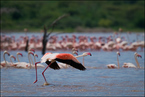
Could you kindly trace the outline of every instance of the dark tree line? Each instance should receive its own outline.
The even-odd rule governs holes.
[[[2,30],[21,30],[25,27],[29,29],[34,29],[43,28],[44,24],[46,25],[50,25],[56,18],[65,13],[70,14],[70,17],[69,17],[64,20],[59,22],[59,26],[58,26],[54,28],[62,31],[67,30],[65,31],[70,30],[75,31],[78,27],[87,28],[103,27],[107,28],[111,28],[115,30],[117,30],[119,27],[131,29],[144,29],[144,0],[120,0],[114,1],[106,0],[100,1],[102,0],[92,1],[66,1],[68,2],[62,1],[34,1],[36,2],[30,1],[22,1],[20,2],[16,0],[17,1],[12,1],[2,0],[1,3],[1,22]]]

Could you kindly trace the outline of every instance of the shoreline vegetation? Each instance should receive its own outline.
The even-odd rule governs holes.
[[[144,32],[144,1],[140,0],[134,0],[112,1],[108,0],[102,1],[74,1],[76,2],[70,1],[40,1],[36,2],[30,1],[8,1],[4,0],[6,1],[1,1],[1,8],[0,6],[1,12],[1,19],[0,23],[1,27],[1,32],[23,32],[25,27],[26,28],[31,32],[41,32],[41,29],[42,31],[45,25],[48,31],[47,32],[51,31],[52,28],[54,32],[69,32],[67,33],[76,32],[106,32],[104,33],[111,32],[118,32],[118,29],[121,28],[123,29],[123,32]],[[63,15],[64,14],[69,15],[60,20],[59,17]],[[60,21],[54,22],[55,26],[50,26],[53,21],[58,19]]]

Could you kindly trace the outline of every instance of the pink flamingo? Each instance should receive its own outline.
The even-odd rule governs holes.
[[[37,67],[45,67],[45,66],[41,64],[37,64]],[[36,64],[36,60],[35,56],[38,57],[38,55],[36,54],[34,54],[34,61]],[[33,68],[35,65],[32,64]]]
[[[80,70],[85,70],[86,68],[75,58],[72,54],[64,53],[58,53],[50,54],[52,53],[49,53],[45,54],[41,59],[41,64],[42,63],[45,62],[48,66],[46,68],[42,73],[43,76],[45,81],[44,85],[49,85],[44,75],[44,73],[48,67],[52,68],[53,69],[60,69],[60,68],[56,62],[56,61],[60,62],[65,63],[72,66],[73,67]],[[34,81],[35,84],[37,81],[37,69],[36,70],[36,81]],[[40,62],[37,62],[35,64],[35,68],[37,68],[37,66],[38,63],[40,63]]]
[[[30,40],[30,41],[28,45],[29,45],[29,49],[34,49],[36,47],[35,44],[36,46],[35,42],[35,38],[33,36]]]
[[[134,57],[137,65],[137,67],[132,63],[123,63],[125,64],[121,67],[128,68],[140,68],[139,61],[138,63],[137,57],[141,57],[142,58],[141,54],[140,56],[136,51],[134,54]]]
[[[6,53],[9,57],[10,55],[8,51],[4,51],[3,55],[4,61],[1,62],[1,67],[6,67],[11,65],[8,64],[10,64],[7,60],[6,62],[5,55]]]
[[[34,55],[30,50],[28,53],[28,57],[29,63],[24,62],[20,62],[18,57],[17,58],[18,62],[16,63],[14,63],[16,68],[23,68],[27,69],[32,67],[31,60],[30,62],[31,57],[30,59],[30,54]],[[18,53],[16,54],[19,55],[20,54],[21,56],[21,53]]]
[[[84,65],[84,57],[90,55],[91,56],[93,55],[89,52],[85,52],[81,55],[75,56],[76,58],[81,57],[83,57],[83,67]]]
[[[15,60],[17,59],[12,55],[10,56],[10,60],[11,64],[10,62],[11,67],[15,67],[16,65],[13,63],[11,58],[13,58]]]
[[[107,67],[109,68],[113,68],[111,69],[117,68],[117,65],[113,64],[108,64]],[[120,68],[119,61],[118,55],[119,56],[121,55],[119,54],[121,53],[117,52],[117,57],[118,69]]]
[[[41,50],[43,46],[42,47],[42,42],[41,41],[43,40],[37,39],[36,48],[36,49]]]
[[[17,50],[18,46],[16,41],[15,43],[15,36],[12,36],[13,39],[12,40],[11,45],[10,43],[11,50]]]

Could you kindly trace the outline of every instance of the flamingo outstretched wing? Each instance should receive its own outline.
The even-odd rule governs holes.
[[[61,69],[60,68],[56,62],[53,62],[49,67],[55,70]],[[52,62],[49,61],[44,62],[48,65]]]
[[[85,70],[86,68],[80,63],[78,63],[70,59],[65,59],[65,60],[57,58],[55,60],[60,62],[65,63],[72,66],[73,67],[80,70]]]

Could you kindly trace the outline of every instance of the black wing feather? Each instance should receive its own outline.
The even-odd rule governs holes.
[[[72,60],[67,60],[69,59],[65,60],[57,58],[55,60],[60,62],[65,63],[72,66],[73,67],[80,70],[85,70],[86,68],[80,63],[75,62]]]
[[[56,69],[60,69],[60,68],[56,62],[53,62],[49,67],[55,70]],[[44,62],[48,65],[52,62],[49,61]]]

